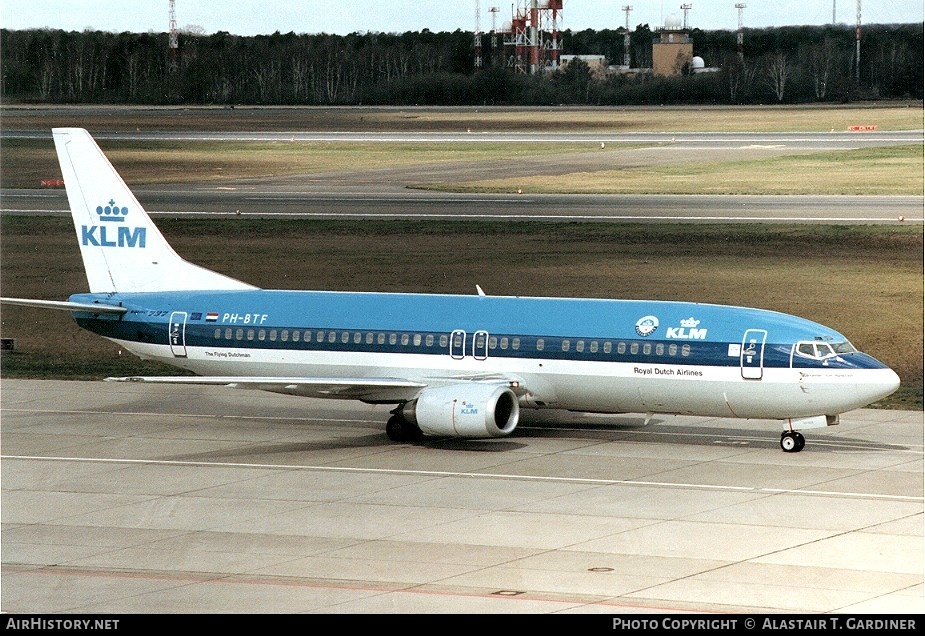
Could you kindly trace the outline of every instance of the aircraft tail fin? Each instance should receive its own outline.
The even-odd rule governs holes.
[[[203,290],[253,289],[253,286],[193,264],[180,257],[171,247],[88,132],[79,128],[55,128],[52,132],[90,289],[92,293]]]

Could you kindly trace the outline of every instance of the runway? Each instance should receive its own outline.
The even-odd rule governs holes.
[[[675,223],[713,223],[922,224],[925,201],[921,196],[770,196],[539,194],[530,192],[490,194],[440,192],[440,185],[496,178],[500,173],[512,178],[542,175],[554,180],[564,174],[613,169],[615,160],[624,168],[734,160],[741,161],[834,150],[922,143],[922,130],[812,133],[783,133],[495,132],[313,132],[112,131],[95,133],[99,141],[144,141],[411,143],[447,144],[466,143],[506,144],[517,143],[551,143],[588,144],[588,151],[572,151],[560,157],[528,156],[502,160],[446,162],[384,168],[367,168],[219,182],[141,186],[132,189],[151,215],[210,217],[237,216],[328,219],[467,220]],[[66,215],[68,201],[63,190],[0,189],[0,214]],[[51,139],[50,130],[1,130],[2,139]],[[614,155],[597,148],[609,144],[631,144]]]
[[[485,132],[481,133],[417,132],[218,132],[203,131],[97,132],[98,140],[159,141],[409,143],[451,144],[467,142],[588,144],[589,152],[570,151],[566,159],[551,162],[547,156],[528,156],[502,160],[439,162],[382,168],[357,167],[347,170],[203,183],[136,186],[132,190],[151,215],[208,217],[241,216],[354,220],[358,219],[619,222],[883,224],[923,224],[923,196],[705,195],[539,194],[528,191],[494,194],[441,192],[441,185],[495,178],[501,173],[512,179],[541,175],[553,180],[570,173],[733,160],[751,160],[819,151],[922,143],[921,130],[813,133],[554,133]],[[65,215],[68,208],[64,189],[0,189],[0,214],[35,215]],[[51,139],[48,131],[1,130],[2,139]],[[635,144],[616,153],[600,151],[598,144]]]
[[[840,426],[809,433],[805,451],[787,455],[778,448],[778,423],[667,416],[643,427],[641,415],[591,416],[551,412],[521,425],[510,438],[485,441],[436,439],[420,444],[391,444],[383,431],[387,408],[216,388],[3,379],[0,391],[2,458],[2,611],[13,613],[531,613],[621,614],[636,613],[919,613],[923,611],[923,412],[863,410],[844,415]]]
[[[152,216],[211,218],[246,216],[254,218],[306,218],[324,220],[362,220],[529,221],[706,223],[923,224],[923,198],[914,196],[772,196],[632,195],[454,194],[382,187],[344,188],[330,183],[308,188],[304,182],[296,187],[294,183],[259,184],[255,183],[215,186],[202,185],[136,188],[135,195]],[[0,215],[39,215],[70,216],[64,191],[4,190],[0,194]]]

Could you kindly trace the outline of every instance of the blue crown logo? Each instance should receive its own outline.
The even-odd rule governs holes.
[[[113,199],[111,199],[106,206],[99,206],[96,208],[96,212],[100,217],[101,222],[125,222],[125,217],[128,213],[128,207],[118,207]]]

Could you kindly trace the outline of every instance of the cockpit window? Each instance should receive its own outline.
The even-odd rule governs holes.
[[[813,343],[801,343],[797,345],[797,352],[802,355],[810,357],[815,357],[815,347]]]
[[[821,342],[801,342],[796,345],[796,353],[802,356],[821,360],[841,354],[853,353],[857,350],[848,342],[833,343]]]
[[[845,342],[835,343],[832,345],[837,355],[838,354],[842,354],[853,353],[857,352],[856,348],[848,341],[843,341]]]

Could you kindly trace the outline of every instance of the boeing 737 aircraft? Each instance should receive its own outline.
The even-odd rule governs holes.
[[[522,408],[609,413],[683,414],[700,416],[773,419],[782,421],[781,449],[799,452],[806,442],[799,430],[835,425],[841,413],[867,405],[896,391],[900,379],[888,366],[855,349],[841,333],[802,318],[766,310],[683,302],[514,297],[450,295],[264,290],[189,263],[174,252],[86,130],[65,128],[52,131],[91,293],[74,294],[65,302],[5,298],[3,302],[69,310],[80,326],[113,341],[143,359],[156,360],[191,371],[198,376],[107,378],[116,381],[221,385],[290,394],[396,405],[385,428],[392,441],[414,440],[422,435],[479,438],[508,436],[516,429]]]

